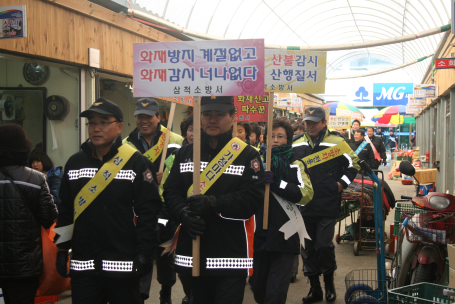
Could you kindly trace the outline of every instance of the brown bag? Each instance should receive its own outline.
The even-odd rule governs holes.
[[[71,279],[62,277],[57,271],[56,266],[57,247],[53,241],[55,234],[51,229],[55,227],[55,223],[49,230],[49,234],[42,226],[41,229],[42,245],[43,261],[43,272],[40,278],[40,284],[36,294],[37,297],[45,296],[58,295],[64,292],[70,287],[70,283]]]

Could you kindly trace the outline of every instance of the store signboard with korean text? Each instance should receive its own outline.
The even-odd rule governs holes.
[[[295,50],[265,49],[265,84],[264,89],[266,92],[299,93],[324,93],[325,89],[327,54],[326,52],[312,52]]]
[[[134,67],[133,75],[134,89],[134,97],[175,96],[230,96],[263,95],[264,91],[264,39],[244,39],[242,40],[192,41],[178,42],[161,42],[137,43],[133,45]]]
[[[277,99],[277,106],[280,107],[301,107],[302,105],[302,99],[299,97],[294,98],[286,97],[282,97]]]
[[[438,86],[434,84],[414,84],[414,90],[413,97],[416,98],[436,98],[438,95]]]
[[[26,22],[27,22],[26,13],[26,5],[17,5],[15,6],[0,6],[0,22],[1,28],[0,35],[0,39],[15,38],[22,38],[27,37]]]
[[[413,107],[425,107],[426,105],[426,99],[424,98],[418,98],[410,97],[407,105]]]
[[[435,69],[440,69],[455,68],[455,59],[453,58],[438,58],[436,59],[435,60]]]
[[[348,129],[350,128],[351,118],[350,116],[330,116],[328,122],[328,128],[333,129]]]
[[[235,121],[258,122],[268,122],[269,95],[267,94],[263,95],[253,96],[234,96],[234,105],[236,110],[234,118]]]

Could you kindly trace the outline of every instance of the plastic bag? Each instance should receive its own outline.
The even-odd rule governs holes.
[[[55,224],[49,229],[50,233],[49,233],[41,226],[42,247],[43,259],[43,272],[40,278],[40,284],[36,294],[37,297],[45,296],[58,295],[67,290],[70,286],[71,279],[62,277],[57,271],[56,266],[56,262],[57,248],[53,241],[55,234],[51,229],[54,228]]]

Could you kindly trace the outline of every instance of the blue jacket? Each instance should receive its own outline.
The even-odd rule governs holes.
[[[47,172],[46,176],[48,181],[48,185],[50,190],[51,195],[52,195],[54,200],[54,204],[58,205],[61,201],[59,197],[59,191],[63,174],[63,172],[62,167],[53,167],[52,169]]]

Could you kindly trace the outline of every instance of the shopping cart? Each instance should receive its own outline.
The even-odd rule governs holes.
[[[378,178],[364,161],[360,161],[359,164],[362,168],[373,181],[373,189],[375,232],[375,242],[377,257],[377,269],[373,270],[353,270],[346,275],[345,280],[347,290],[345,294],[345,300],[346,304],[357,304],[370,302],[373,303],[387,303],[387,287],[391,277],[386,277],[385,259],[383,208],[381,186],[381,182]]]

